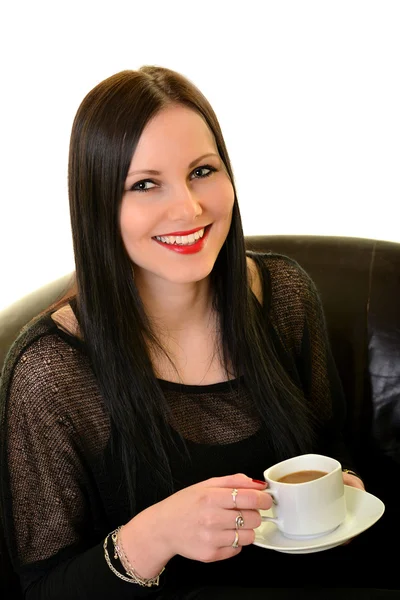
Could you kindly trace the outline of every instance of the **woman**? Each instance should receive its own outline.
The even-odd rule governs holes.
[[[167,68],[145,67],[137,71],[123,71],[98,84],[83,100],[73,123],[69,164],[69,194],[76,268],[77,294],[40,317],[21,334],[8,356],[2,383],[3,437],[2,449],[3,519],[8,546],[27,599],[128,598],[149,594],[176,598],[202,586],[262,586],[265,578],[258,565],[303,558],[284,556],[251,546],[261,520],[259,510],[272,507],[262,479],[263,470],[280,459],[310,451],[330,454],[351,468],[341,436],[344,411],[342,391],[330,352],[319,297],[311,280],[295,262],[283,256],[246,253],[231,165],[219,125],[210,104],[191,82]],[[345,483],[364,489],[361,480],[354,474],[344,473]]]

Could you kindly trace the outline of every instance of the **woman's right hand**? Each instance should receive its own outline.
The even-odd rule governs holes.
[[[243,474],[212,478],[185,488],[139,513],[121,529],[120,538],[125,553],[130,563],[138,574],[146,579],[156,576],[172,557],[176,555],[203,562],[212,562],[226,559],[236,555],[241,551],[242,546],[252,544],[255,538],[255,530],[261,523],[260,510],[268,510],[272,504],[272,497],[265,492],[266,482],[256,482]],[[238,530],[238,548],[233,547],[236,531],[236,517],[243,517],[243,525]],[[232,490],[237,490],[235,506]]]
[[[242,546],[253,544],[255,537],[254,529],[261,524],[260,509],[267,510],[272,506],[271,496],[265,493],[266,483],[257,482],[243,474],[236,474],[207,480],[183,489],[148,509],[153,519],[153,523],[168,552],[170,558],[177,554],[187,558],[205,562],[210,562],[226,559],[239,553]],[[236,518],[241,514],[244,524],[238,530],[238,548],[233,547],[236,529]],[[233,489],[237,489],[236,506],[232,494]]]

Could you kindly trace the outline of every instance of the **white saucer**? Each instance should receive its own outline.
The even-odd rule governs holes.
[[[256,534],[254,544],[264,548],[291,554],[303,554],[327,550],[340,545],[369,528],[381,518],[385,509],[383,502],[372,494],[350,486],[345,486],[345,494],[347,513],[344,522],[331,533],[317,538],[300,540],[287,538],[280,532],[275,524],[270,522],[264,522],[255,530]],[[271,511],[260,511],[264,516],[272,516]]]

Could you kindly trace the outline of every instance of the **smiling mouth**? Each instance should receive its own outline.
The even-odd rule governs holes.
[[[189,246],[197,243],[201,239],[202,239],[207,229],[208,229],[212,226],[207,224],[207,226],[187,235],[177,235],[159,236],[155,236],[154,239],[165,244],[170,245]]]

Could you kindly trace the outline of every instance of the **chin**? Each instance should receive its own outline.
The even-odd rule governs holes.
[[[215,260],[212,265],[204,266],[201,268],[184,268],[172,274],[170,270],[157,274],[163,279],[172,283],[180,284],[184,284],[195,283],[203,280],[207,278],[211,273],[215,263]]]
[[[134,265],[135,272],[149,282],[153,279],[157,279],[176,284],[186,284],[199,282],[209,277],[215,265],[220,250],[220,248],[207,248],[207,250],[196,255],[181,256],[173,254],[169,255],[169,250],[162,250],[167,253],[160,259],[158,255],[152,255],[148,254],[147,260],[142,261],[136,260],[131,254],[131,259]]]

